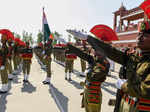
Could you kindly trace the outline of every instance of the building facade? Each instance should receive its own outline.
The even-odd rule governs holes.
[[[125,47],[132,47],[132,48],[136,46],[136,38],[138,34],[138,24],[145,19],[144,15],[144,11],[142,10],[138,7],[128,10],[123,6],[123,3],[120,8],[115,12],[114,13],[114,21],[113,28],[116,33],[117,33],[119,40],[117,41],[113,41],[113,46],[120,48]]]

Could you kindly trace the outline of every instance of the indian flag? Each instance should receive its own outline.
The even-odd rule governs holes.
[[[43,21],[42,19],[43,23],[42,29],[44,33],[44,41],[48,40],[49,37],[50,39],[51,32],[49,28],[48,22],[46,16],[45,12],[44,11],[44,7],[43,10]]]

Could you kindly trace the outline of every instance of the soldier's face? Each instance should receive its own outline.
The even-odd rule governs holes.
[[[2,43],[5,43],[6,42],[7,36],[6,35],[2,35],[1,40]]]
[[[137,47],[144,51],[144,50],[148,51],[146,50],[150,51],[150,34],[148,33],[139,33],[139,34],[137,38]]]

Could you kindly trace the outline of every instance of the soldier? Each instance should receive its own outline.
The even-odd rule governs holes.
[[[81,64],[81,69],[82,73],[79,75],[85,77],[86,64],[86,61],[81,58],[80,60]],[[85,41],[81,41],[84,43],[82,43],[83,47],[80,49],[86,53],[88,52],[88,49],[86,45]]]
[[[43,52],[44,46],[42,42],[40,43],[39,43],[37,51],[38,61],[41,66],[41,68],[45,68],[44,62],[43,59]]]
[[[0,89],[0,93],[7,93],[8,89],[8,76],[6,68],[6,61],[8,52],[8,48],[6,44],[7,38],[8,38],[7,35],[3,34],[1,38],[1,41],[2,45],[0,49],[0,72],[2,83],[2,88]]]
[[[8,72],[8,79],[11,80],[12,80],[14,76],[13,76],[12,72],[13,74],[12,67],[12,57],[13,47],[12,46],[13,42],[13,38],[9,38],[7,42],[8,44],[8,53],[7,58],[6,65]]]
[[[109,58],[118,63],[122,65],[126,66],[126,71],[127,81],[125,82],[120,82],[119,81],[121,90],[126,94],[122,100],[124,99],[124,100],[128,102],[126,103],[121,102],[119,112],[150,112],[150,100],[150,96],[149,92],[150,88],[150,46],[150,27],[148,21],[144,22],[142,22],[139,28],[140,30],[139,34],[137,38],[137,46],[141,51],[142,56],[137,56],[133,54],[128,54],[128,55],[105,43],[100,40],[97,39],[90,36],[88,36],[87,41],[93,43],[98,47],[96,48],[100,51],[103,51]],[[134,100],[131,100],[128,98],[133,97]],[[134,105],[134,109],[133,107]]]
[[[26,42],[25,45],[26,46],[22,49],[21,50],[23,62],[23,70],[24,78],[23,82],[28,82],[28,78],[29,78],[30,71],[32,60],[31,60],[33,56],[33,52],[31,47],[30,46],[29,42]]]
[[[104,82],[108,73],[110,65],[108,61],[104,55],[103,57],[100,53],[96,52],[95,53],[95,57],[92,56],[71,45],[69,43],[68,45],[69,51],[67,52],[74,53],[81,58],[85,60],[89,63],[88,71],[86,75],[86,78],[84,86],[85,86],[84,91],[82,94],[83,96],[82,103],[82,107],[85,107],[85,111],[88,112],[100,112],[101,108],[102,101],[102,97],[101,86],[102,82]]]
[[[43,56],[44,54],[43,60],[44,58],[44,62],[46,66],[47,77],[46,78],[43,82],[43,84],[50,84],[51,76],[52,72],[51,74],[51,64],[52,58],[51,60],[52,48],[52,39],[48,39],[47,43],[45,43],[44,48],[44,52]]]
[[[115,105],[114,112],[119,112],[119,110],[120,104],[124,94],[122,90],[121,91],[121,87],[116,85],[117,87],[116,100]],[[119,73],[119,77],[118,81],[125,82],[126,80],[126,66],[121,66],[120,69]],[[128,53],[130,49],[128,48],[126,48],[126,50],[125,48],[123,52],[125,52],[125,54],[130,54]],[[124,100],[124,102],[125,102],[125,101]]]
[[[20,50],[19,45],[20,39],[19,38],[15,38],[14,40],[13,53],[13,61],[14,69],[13,74],[18,74],[19,73],[18,69],[20,56],[19,55],[19,48]]]
[[[73,53],[68,52],[68,48],[66,47],[66,51],[65,51],[65,80],[69,80],[69,81],[72,81],[72,79],[71,79],[71,74],[73,73],[73,65],[74,65],[74,59],[76,59],[76,55]],[[68,77],[70,77],[68,78]],[[69,72],[69,73],[68,72]],[[68,76],[69,75],[69,76]]]
[[[86,64],[86,63],[87,62],[82,59],[80,59],[81,65],[81,69],[82,73],[79,75],[85,77]]]

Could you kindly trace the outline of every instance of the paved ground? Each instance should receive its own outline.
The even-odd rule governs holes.
[[[31,73],[29,78],[30,82],[30,84],[23,84],[22,79],[23,81],[23,76],[22,74],[15,77],[15,79],[11,82],[9,82],[9,87],[10,89],[8,94],[0,95],[0,112],[85,112],[84,109],[80,108],[81,98],[80,94],[83,90],[79,83],[84,80],[84,78],[79,76],[80,71],[80,61],[78,60],[75,61],[75,69],[74,73],[72,77],[73,81],[71,82],[64,80],[64,66],[61,65],[53,61],[52,64],[52,81],[51,79],[52,84],[49,86],[41,84],[47,74],[42,70],[41,69],[39,64],[38,64],[36,59],[34,57],[32,64]],[[115,98],[116,89],[115,84],[117,78],[117,74],[116,72],[112,72],[112,77],[108,77],[106,81],[106,82],[103,83],[102,87],[103,97],[102,108],[102,112],[113,112],[114,107],[110,106],[108,106],[108,102],[110,98]],[[117,64],[115,70],[115,71],[119,71],[119,67]]]

